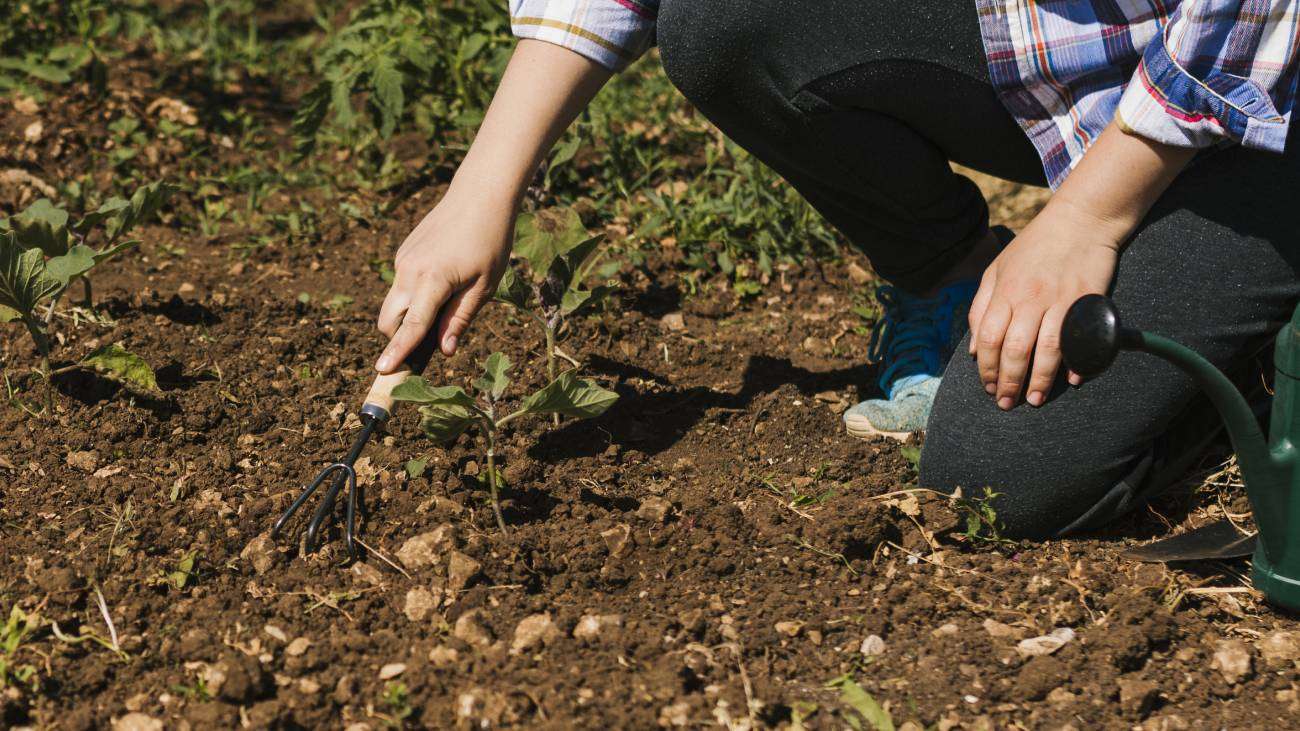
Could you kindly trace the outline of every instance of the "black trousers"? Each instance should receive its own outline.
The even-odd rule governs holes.
[[[974,183],[950,170],[950,160],[1006,179],[1041,185],[1045,182],[1037,154],[990,87],[973,1],[915,0],[904,2],[753,0],[662,0],[657,30],[662,62],[671,81],[722,131],[785,177],[808,201],[868,256],[878,273],[903,289],[923,290],[964,257],[989,227],[987,206]],[[930,488],[998,492],[997,511],[1011,534],[1040,538],[1098,526],[1139,504],[1158,486],[1153,476],[1174,446],[1163,438],[1197,393],[1193,383],[1170,365],[1141,354],[1123,353],[1108,373],[1076,390],[1059,385],[1046,405],[1001,412],[984,392],[964,343],[949,364],[930,421],[921,463],[921,481]],[[1128,324],[1179,339],[1224,369],[1235,367],[1288,320],[1300,292],[1300,124],[1294,125],[1285,156],[1234,148],[1203,154],[1169,188],[1135,233],[1121,256],[1112,294]]]

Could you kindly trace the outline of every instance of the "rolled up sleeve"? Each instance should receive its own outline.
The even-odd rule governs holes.
[[[655,23],[658,7],[658,0],[510,0],[512,31],[518,37],[546,41],[572,50],[612,70],[618,71],[637,59],[653,44]]]
[[[1283,152],[1296,95],[1299,0],[1185,0],[1143,52],[1143,57],[1121,98],[1117,114],[1118,123],[1128,131],[1156,141],[1177,146],[1203,148],[1230,140],[1251,148]]]

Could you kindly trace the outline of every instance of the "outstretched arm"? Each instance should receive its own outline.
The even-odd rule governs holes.
[[[394,282],[381,308],[377,328],[391,339],[375,366],[381,374],[396,371],[406,356],[432,331],[444,355],[451,355],[475,314],[491,297],[509,259],[515,218],[524,191],[552,145],[611,76],[612,71],[569,49],[543,41],[520,40],[475,139],[442,200],[434,207],[406,238],[396,254]]]

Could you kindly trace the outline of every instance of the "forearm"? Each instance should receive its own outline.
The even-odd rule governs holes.
[[[454,178],[453,189],[470,188],[478,195],[490,195],[503,205],[515,206],[530,183],[540,163],[555,142],[611,76],[609,70],[574,52],[547,42],[526,39],[519,42],[475,139]]]
[[[1041,215],[1047,220],[1070,220],[1089,226],[1102,242],[1118,249],[1124,244],[1154,204],[1195,154],[1195,149],[1164,144],[1124,131],[1113,121],[1104,131],[1051,199]]]

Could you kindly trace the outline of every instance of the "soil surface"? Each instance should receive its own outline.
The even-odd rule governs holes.
[[[238,230],[203,238],[171,221],[143,231],[144,246],[96,277],[97,318],[68,309],[56,319],[65,362],[107,342],[123,342],[158,368],[162,393],[145,397],[83,373],[60,377],[55,415],[31,418],[16,402],[0,410],[0,608],[41,618],[4,660],[33,674],[0,692],[0,726],[53,728],[582,727],[846,728],[859,718],[832,679],[850,676],[906,728],[1282,728],[1299,712],[1300,627],[1250,590],[1245,561],[1168,568],[1134,563],[1120,553],[1140,541],[1246,511],[1238,480],[1211,455],[1185,486],[1102,535],[1035,545],[970,538],[962,506],[915,490],[915,447],[845,436],[839,413],[875,390],[866,357],[871,322],[853,311],[872,284],[864,260],[778,268],[758,296],[739,300],[720,277],[687,295],[684,264],[671,246],[621,270],[615,305],[576,324],[560,347],[621,398],[602,418],[584,422],[519,421],[502,440],[506,536],[497,531],[482,483],[481,441],[468,434],[446,449],[429,445],[408,408],[367,449],[358,470],[367,503],[359,534],[370,551],[362,563],[349,562],[336,523],[323,552],[299,557],[293,538],[270,542],[267,529],[317,470],[342,456],[358,428],[356,412],[383,340],[372,324],[385,288],[374,270],[443,190],[432,180],[369,224],[322,210],[318,245],[234,251]],[[503,349],[516,364],[516,396],[543,383],[541,334],[501,306],[489,306],[459,354],[433,363],[431,379],[467,385],[488,352]],[[73,96],[39,112],[52,132],[39,142],[10,142],[7,160],[49,159],[74,172],[94,155],[72,123],[98,125],[91,102]],[[982,178],[998,220],[1022,226],[1044,195]],[[26,335],[10,327],[0,339],[9,379],[30,398],[36,355]],[[20,141],[31,117],[5,109],[5,139]],[[19,184],[3,191],[7,206],[32,195]],[[165,173],[171,159],[163,148],[150,163]],[[405,470],[412,458],[428,461],[418,477]]]

